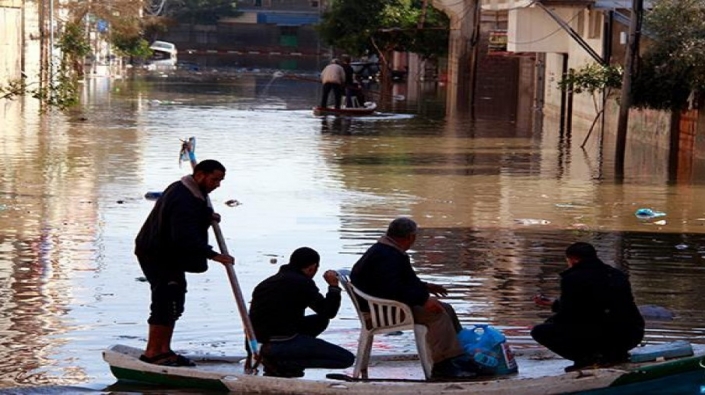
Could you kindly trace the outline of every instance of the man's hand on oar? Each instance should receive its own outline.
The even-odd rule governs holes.
[[[231,255],[225,254],[219,254],[214,257],[213,256],[213,260],[219,262],[224,265],[230,265],[234,264],[235,260]]]

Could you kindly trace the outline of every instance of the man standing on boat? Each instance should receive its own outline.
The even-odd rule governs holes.
[[[574,361],[573,365],[566,368],[568,372],[593,366],[604,367],[628,361],[628,350],[637,346],[643,340],[645,323],[634,301],[630,283],[626,274],[602,262],[597,256],[595,248],[589,243],[580,242],[570,245],[566,250],[566,260],[569,268],[561,273],[561,297],[554,301],[541,296],[534,298],[537,304],[551,307],[554,314],[545,323],[535,326],[530,335],[538,342],[562,357]]]
[[[353,100],[353,96],[357,97],[357,87],[355,83],[354,75],[354,71],[351,63],[351,59],[349,55],[343,54],[341,57],[342,62],[341,66],[343,67],[345,74],[344,93],[345,91],[346,108],[351,108],[355,107]]]
[[[343,369],[352,366],[355,358],[353,354],[343,348],[317,338],[328,326],[331,319],[337,314],[341,301],[341,291],[335,271],[329,270],[322,275],[328,286],[328,290],[325,298],[319,291],[313,279],[319,269],[320,257],[316,250],[306,247],[300,247],[292,253],[288,264],[282,266],[278,273],[264,280],[254,289],[249,313],[258,341],[263,344],[260,352],[265,376],[288,377],[303,377],[305,368],[320,368]],[[309,307],[316,313],[306,316],[304,311]]]
[[[340,109],[341,105],[343,89],[346,79],[345,71],[341,65],[338,59],[332,59],[329,65],[326,66],[321,73],[321,81],[323,85],[323,92],[320,108],[326,108],[328,104],[328,97],[331,90],[333,90],[334,95],[335,107],[336,110]]]
[[[421,281],[412,268],[408,251],[416,241],[417,225],[412,219],[400,217],[394,220],[389,224],[386,234],[367,250],[352,268],[350,278],[352,284],[363,292],[372,296],[399,301],[410,306],[414,316],[414,322],[428,326],[426,341],[432,355],[433,365],[432,374],[434,378],[468,378],[475,377],[480,369],[473,359],[465,353],[456,334],[462,329],[455,312],[449,304],[440,301],[431,295],[446,296],[448,291],[443,286]],[[369,309],[366,302],[359,298],[361,310]]]
[[[224,264],[234,264],[233,256],[216,253],[208,243],[208,230],[213,220],[219,221],[220,217],[207,205],[207,194],[219,187],[225,175],[225,168],[220,162],[213,160],[204,160],[195,166],[192,175],[188,175],[170,185],[156,203],[136,238],[135,253],[151,289],[150,315],[148,320],[149,330],[146,350],[140,359],[145,362],[168,366],[196,366],[189,359],[171,351],[171,341],[175,324],[183,312],[187,287],[185,272],[200,273],[208,270],[207,259],[211,259]]]

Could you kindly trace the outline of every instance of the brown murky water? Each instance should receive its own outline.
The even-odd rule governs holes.
[[[403,97],[377,116],[353,119],[316,118],[309,113],[317,95],[317,85],[303,80],[244,76],[235,82],[218,86],[97,80],[85,87],[86,109],[67,115],[39,115],[31,102],[2,102],[3,125],[0,141],[0,388],[23,387],[49,393],[85,390],[107,391],[114,380],[101,358],[101,349],[115,343],[144,346],[149,292],[132,252],[133,238],[153,204],[142,197],[148,191],[158,191],[190,170],[177,162],[180,139],[196,136],[198,159],[216,158],[229,169],[222,187],[211,195],[231,252],[238,260],[236,269],[246,297],[260,280],[278,270],[272,258],[283,264],[292,250],[306,244],[322,254],[322,269],[350,267],[396,215],[411,215],[423,228],[412,257],[419,273],[426,279],[448,285],[453,303],[464,323],[487,322],[504,329],[515,347],[534,347],[527,330],[548,314],[531,303],[532,294],[557,292],[557,275],[564,267],[562,251],[571,241],[593,241],[604,259],[629,270],[638,304],[664,306],[676,314],[673,321],[648,321],[647,342],[679,339],[705,343],[702,304],[705,291],[705,210],[702,164],[694,163],[687,176],[670,183],[665,152],[632,145],[628,157],[628,177],[622,184],[612,181],[610,140],[592,136],[584,152],[578,147],[585,135],[562,136],[546,121],[543,132],[532,132],[530,127],[497,120],[445,119],[438,95],[432,89],[419,97]],[[185,315],[177,325],[174,348],[190,353],[242,354],[242,329],[224,270],[215,264],[205,275],[191,275]],[[326,338],[354,350],[358,321],[346,299]],[[639,207],[664,212],[665,216],[642,221],[634,215]],[[400,337],[399,348],[413,350],[410,338]],[[224,205],[231,198],[244,203],[236,208]]]

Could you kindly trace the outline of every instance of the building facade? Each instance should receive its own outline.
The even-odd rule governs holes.
[[[175,43],[180,51],[247,54],[300,55],[317,55],[324,51],[315,28],[320,20],[323,5],[317,0],[239,0],[236,7],[240,13],[237,17],[223,18],[215,26],[189,25],[182,24],[169,30],[163,39]]]

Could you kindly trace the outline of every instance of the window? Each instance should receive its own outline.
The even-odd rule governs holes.
[[[602,16],[603,16],[602,12],[595,10],[589,10],[589,15],[588,38],[592,39],[596,39],[601,37],[602,29],[601,30],[602,24]]]

